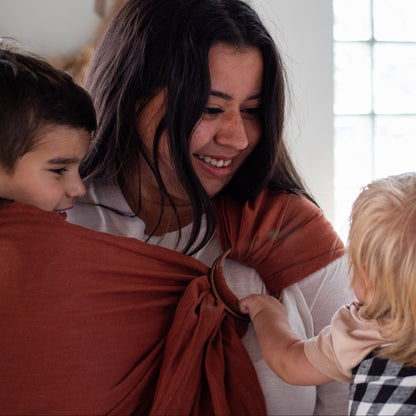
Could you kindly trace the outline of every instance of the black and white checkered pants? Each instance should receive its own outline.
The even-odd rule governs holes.
[[[349,415],[416,415],[416,367],[405,367],[390,360],[375,358],[370,355],[357,366],[353,369],[350,387],[349,402]]]

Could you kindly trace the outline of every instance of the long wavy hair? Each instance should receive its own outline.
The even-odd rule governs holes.
[[[82,168],[82,175],[92,177],[115,178],[123,182],[142,163],[148,163],[158,181],[162,200],[167,199],[174,205],[162,180],[158,166],[158,149],[162,132],[167,132],[173,166],[192,204],[194,217],[192,235],[183,252],[188,252],[200,232],[202,216],[205,212],[207,228],[203,240],[192,252],[204,246],[216,229],[215,210],[211,199],[201,185],[192,167],[189,149],[191,135],[202,114],[208,100],[210,85],[208,54],[211,47],[219,43],[229,44],[237,49],[256,47],[261,51],[264,63],[261,124],[262,135],[259,143],[222,192],[244,202],[254,197],[266,187],[299,193],[309,196],[293,164],[282,136],[285,116],[285,75],[283,63],[273,40],[256,13],[246,2],[238,0],[128,0],[114,18],[97,46],[88,71],[86,86],[93,98],[98,118],[98,127],[93,147]],[[152,98],[163,89],[167,92],[165,112],[155,132],[152,158],[146,157],[140,135],[136,127],[136,119]]]

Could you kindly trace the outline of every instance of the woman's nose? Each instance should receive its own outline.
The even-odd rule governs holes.
[[[72,179],[68,185],[67,191],[66,193],[67,197],[72,198],[81,197],[85,195],[86,191],[85,187],[80,177],[78,176],[79,177]]]
[[[217,132],[216,136],[216,140],[218,144],[225,146],[231,147],[237,150],[244,150],[248,145],[248,139],[243,119],[239,111],[231,114],[224,115],[222,122]]]

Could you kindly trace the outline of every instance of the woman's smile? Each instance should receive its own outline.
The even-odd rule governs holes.
[[[194,156],[203,161],[209,165],[219,168],[225,168],[227,167],[232,163],[232,159],[225,159],[221,158],[195,154],[192,156]]]

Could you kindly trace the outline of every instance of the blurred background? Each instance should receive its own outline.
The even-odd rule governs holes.
[[[288,121],[286,133],[294,158],[312,193],[345,242],[348,231],[348,217],[351,205],[361,188],[373,179],[416,169],[416,24],[416,0],[247,0],[258,12],[274,37],[286,64],[289,82]],[[105,29],[110,18],[126,0],[0,0],[0,37],[12,37],[24,48],[42,55],[56,65],[68,71],[82,85],[86,67],[96,41]]]

